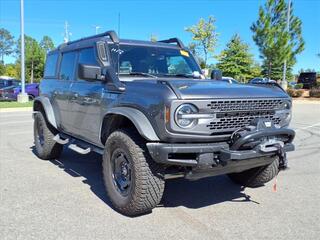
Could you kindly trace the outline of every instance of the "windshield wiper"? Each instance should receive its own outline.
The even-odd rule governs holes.
[[[192,78],[198,78],[194,76],[189,74],[164,74],[164,76],[169,77],[177,77]]]
[[[131,75],[136,75],[150,77],[157,78],[157,76],[147,73],[143,72],[131,72],[126,74]]]

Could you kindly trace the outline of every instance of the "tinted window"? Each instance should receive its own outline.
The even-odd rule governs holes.
[[[77,53],[75,52],[67,52],[69,53],[64,53],[62,56],[59,78],[63,80],[70,80],[74,79],[75,62],[76,60]]]
[[[79,57],[79,64],[94,65],[98,66],[99,65],[96,59],[95,52],[93,48],[88,48],[80,50]]]
[[[47,58],[44,72],[44,76],[47,77],[51,77],[55,76],[56,66],[58,58],[58,53],[54,53],[56,54],[51,54],[47,56]]]
[[[115,45],[110,44],[110,49],[113,65],[119,67],[115,67],[117,72],[119,70],[120,77],[124,77],[133,73],[146,73],[154,75],[163,76],[190,75],[190,78],[194,72],[200,73],[200,69],[191,54],[187,51],[173,48],[168,48],[148,46],[142,46],[120,45],[120,49]]]
[[[192,74],[192,69],[191,69],[183,56],[169,56],[171,57],[167,57],[168,71],[169,74]]]
[[[3,88],[5,85],[5,80],[0,79],[0,88]]]

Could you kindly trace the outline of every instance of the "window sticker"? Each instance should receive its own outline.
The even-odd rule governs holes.
[[[184,50],[180,50],[180,53],[182,56],[189,57],[189,53],[188,52]]]

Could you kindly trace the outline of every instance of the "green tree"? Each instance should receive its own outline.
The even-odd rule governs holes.
[[[2,63],[4,63],[4,56],[11,55],[14,51],[14,45],[15,43],[14,38],[9,31],[3,28],[0,28],[0,54]]]
[[[216,67],[222,71],[224,76],[228,76],[237,79],[245,80],[253,77],[260,74],[259,65],[255,64],[253,56],[249,51],[249,45],[245,43],[241,40],[240,36],[236,34],[231,39],[227,44],[226,49],[224,49],[218,57],[218,62]]]
[[[15,78],[19,78],[18,71],[17,73],[17,68],[16,64],[12,63],[8,64],[6,64],[5,67],[5,75],[11,77]]]
[[[215,23],[215,19],[213,16],[209,16],[208,21],[204,20],[206,19],[201,18],[197,24],[192,26],[185,29],[186,31],[191,33],[192,35],[192,40],[195,41],[196,46],[200,48],[202,54],[199,56],[203,57],[204,62],[205,66],[207,66],[207,62],[210,57],[212,57],[217,41],[217,38],[218,34],[216,31]]]
[[[29,78],[32,84],[35,80],[38,81],[42,78],[43,74],[44,65],[45,59],[45,55],[46,55],[44,51],[40,46],[40,45],[36,40],[29,36],[25,36],[25,60],[26,76],[28,80]],[[18,67],[19,65],[20,67],[20,48],[21,40],[19,39],[17,46],[16,52],[18,56],[18,59],[16,63]],[[20,76],[20,72],[19,70],[19,74]]]
[[[151,33],[150,40],[150,41],[155,42],[159,41],[158,40],[158,37],[156,35],[152,34]]]
[[[259,17],[257,21],[251,25],[251,30],[254,32],[253,39],[259,48],[260,54],[263,61],[262,69],[264,74],[273,79],[278,80],[282,78],[283,64],[286,59],[287,61],[287,76],[291,76],[292,68],[296,62],[296,55],[300,53],[304,50],[304,41],[302,37],[302,23],[300,19],[293,15],[293,7],[291,3],[290,22],[290,28],[287,32],[287,12],[288,6],[284,0],[267,0],[264,6],[261,6],[259,10]]]
[[[45,53],[47,53],[52,50],[53,50],[55,46],[54,45],[53,40],[48,36],[44,36],[40,42],[40,44],[39,44],[42,49],[43,49]]]
[[[1,61],[0,62],[0,76],[5,75],[6,68],[5,67],[4,63]]]

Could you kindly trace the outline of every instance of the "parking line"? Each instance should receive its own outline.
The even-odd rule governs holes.
[[[0,122],[0,126],[2,126],[14,124],[19,124],[28,123],[32,123],[33,121],[31,118],[30,120],[24,121],[12,121],[4,122]]]
[[[318,126],[320,126],[320,122],[316,123],[315,124],[300,128],[296,129],[296,131],[301,130],[303,130]]]
[[[13,132],[9,132],[7,135],[11,136],[16,135],[31,134],[32,134],[32,129],[28,130],[30,131],[25,131]]]

